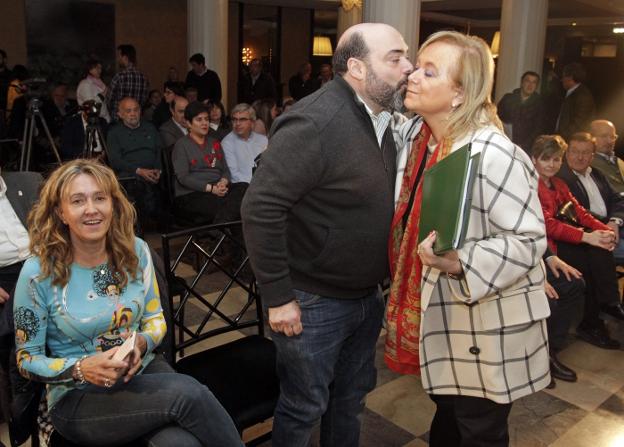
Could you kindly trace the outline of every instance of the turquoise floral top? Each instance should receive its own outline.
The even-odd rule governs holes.
[[[122,290],[118,290],[116,275],[106,263],[93,268],[85,268],[72,263],[69,283],[63,287],[51,285],[51,278],[39,279],[40,263],[37,257],[30,258],[25,263],[16,286],[14,301],[14,312],[17,364],[21,374],[28,378],[47,383],[48,408],[52,408],[68,391],[80,386],[72,378],[73,366],[80,358],[108,350],[122,343],[121,334],[135,330],[147,340],[147,350],[142,362],[143,369],[154,357],[152,351],[162,340],[166,332],[166,326],[160,302],[159,292],[149,248],[143,240],[136,238],[135,249],[140,262],[136,280],[130,277],[127,285]]]

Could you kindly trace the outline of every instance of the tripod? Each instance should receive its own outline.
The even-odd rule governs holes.
[[[58,150],[49,130],[47,123],[40,109],[41,103],[40,98],[32,97],[29,102],[25,120],[23,137],[22,142],[22,149],[19,168],[20,171],[27,171],[30,166],[30,159],[32,151],[33,136],[34,136],[36,129],[36,119],[39,118],[41,124],[44,129],[47,139],[59,164],[61,163],[61,159]]]
[[[94,116],[88,116],[87,121],[87,125],[85,131],[85,146],[82,154],[83,158],[94,158],[100,154],[106,156],[108,152],[103,134],[98,122],[98,115]],[[95,150],[98,146],[98,139],[99,141],[102,152],[99,154]]]

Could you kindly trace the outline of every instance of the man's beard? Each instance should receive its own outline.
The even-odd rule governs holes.
[[[367,66],[367,71],[365,89],[366,95],[374,102],[385,110],[392,111],[401,111],[405,108],[403,104],[407,85],[407,76],[400,80],[395,88],[388,83],[378,78],[371,66]]]

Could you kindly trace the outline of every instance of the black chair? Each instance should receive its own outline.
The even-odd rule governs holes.
[[[178,355],[186,348],[213,337],[235,331],[244,331],[254,327],[256,332],[234,341],[181,358],[175,364],[176,371],[192,376],[202,383],[208,386],[232,418],[239,432],[272,417],[279,393],[279,383],[275,372],[276,354],[273,342],[264,336],[264,321],[260,297],[253,276],[249,276],[248,260],[242,242],[235,236],[240,233],[241,222],[221,223],[162,235],[163,258],[167,271],[170,305],[173,312],[173,324],[182,331],[175,343],[175,351]],[[212,303],[199,292],[198,284],[214,267],[227,277],[225,286],[218,291],[216,299]],[[192,249],[203,255],[203,261],[194,276],[187,281],[177,274],[180,263],[186,252]],[[239,261],[228,267],[219,261],[218,254],[224,244],[237,245],[243,253]],[[230,298],[234,287],[240,287],[246,293],[246,300],[234,315],[229,315],[222,310]],[[193,307],[202,306],[202,319],[194,330],[185,321],[185,315],[197,315],[198,310],[189,310],[193,298]],[[201,241],[208,234],[212,235],[214,242],[207,248]],[[254,444],[270,437],[269,433],[249,443]],[[207,328],[208,322],[219,323],[219,327]],[[177,304],[172,300],[176,294],[180,298]]]

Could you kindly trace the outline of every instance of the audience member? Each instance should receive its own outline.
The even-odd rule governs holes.
[[[72,99],[68,99],[68,89],[66,84],[57,84],[52,89],[50,93],[50,98],[43,103],[42,112],[47,122],[48,127],[53,138],[57,139],[60,135],[65,123],[66,118],[77,111],[77,103]]]
[[[9,383],[9,366],[14,345],[13,316],[13,291],[24,261],[30,256],[27,217],[32,205],[38,200],[38,190],[42,180],[41,174],[30,172],[3,172],[0,177],[0,245],[0,420],[9,421],[10,415],[9,407],[11,395]]]
[[[567,142],[574,133],[588,131],[590,123],[594,118],[595,112],[595,105],[593,96],[588,87],[583,83],[586,79],[586,72],[583,66],[578,63],[573,63],[563,67],[562,84],[566,92],[557,122],[556,133],[560,134]]]
[[[244,103],[253,104],[257,99],[273,98],[277,98],[275,83],[271,75],[263,70],[263,65],[260,59],[255,58],[250,61],[249,66],[249,71],[244,73],[239,81],[238,90],[239,103]]]
[[[6,107],[7,114],[10,114],[12,111],[14,102],[17,98],[22,96],[25,92],[26,88],[21,82],[29,78],[29,73],[26,67],[18,64],[13,67],[12,74],[12,78],[9,84],[7,92]]]
[[[87,148],[85,139],[87,126],[89,121],[88,113],[84,110],[80,110],[80,113],[73,115],[66,120],[61,132],[61,137],[60,154],[63,161],[84,157],[91,151],[95,155],[104,157],[104,146],[96,132],[95,136],[95,144],[92,148]],[[99,127],[104,138],[106,138],[107,124],[106,120],[100,116],[93,120],[95,126]],[[95,100],[88,100],[82,104],[88,105]]]
[[[171,81],[165,81],[163,88],[163,98],[154,111],[152,119],[152,123],[157,129],[171,118],[171,103],[176,96],[184,96],[184,89],[182,83]]]
[[[186,87],[184,91],[184,95],[190,103],[194,102],[198,102],[198,91],[196,87],[192,86],[188,87]]]
[[[206,68],[204,55],[197,53],[190,57],[189,62],[192,68],[187,74],[185,82],[185,87],[195,87],[197,90],[197,100],[201,101],[220,102],[222,95],[221,83],[218,74],[212,70]]]
[[[591,163],[591,167],[598,170],[604,174],[611,187],[620,195],[624,195],[624,161],[617,157],[614,152],[615,144],[618,138],[614,124],[606,120],[594,120],[590,125],[590,131],[596,142],[596,151]]]
[[[4,114],[7,109],[7,95],[9,84],[13,78],[13,73],[9,68],[7,64],[7,52],[0,48],[0,118],[1,120]]]
[[[320,84],[319,80],[312,77],[312,67],[309,62],[305,62],[300,67],[297,73],[290,78],[288,85],[290,94],[295,100],[299,100],[312,93],[320,88]]]
[[[179,82],[179,76],[178,71],[174,66],[170,66],[168,70],[167,79],[167,81],[172,82]]]
[[[614,254],[604,248],[597,248],[586,244],[576,245],[568,243],[560,243],[557,247],[558,255],[565,261],[582,272],[587,284],[586,291],[585,310],[582,322],[577,329],[577,335],[584,340],[602,348],[615,349],[619,347],[619,343],[609,337],[607,331],[599,317],[600,311],[620,320],[624,320],[624,310],[621,305],[615,273]],[[596,144],[590,134],[582,132],[573,134],[569,142],[569,147],[565,153],[565,161],[557,175],[564,180],[572,195],[583,208],[589,211],[610,231],[609,235],[613,238],[613,245],[606,247],[612,250],[617,247],[615,254],[623,252],[619,242],[624,216],[624,199],[611,188],[603,173],[590,167]]]
[[[148,445],[242,446],[242,442],[230,417],[208,389],[191,377],[176,373],[161,356],[153,352],[163,339],[167,330],[151,255],[147,244],[133,235],[134,212],[112,170],[94,161],[76,160],[63,165],[54,171],[43,187],[40,198],[29,217],[30,249],[34,256],[25,262],[16,287],[14,318],[18,369],[24,377],[47,384],[47,405],[53,426],[66,439],[84,445],[119,445],[141,438]],[[121,359],[114,358],[124,339],[136,333],[135,349]]]
[[[521,147],[525,152],[529,152],[536,137],[543,133],[544,106],[541,98],[537,90],[539,83],[540,77],[536,72],[528,71],[521,76],[521,87],[510,93],[505,94],[498,104],[497,110],[500,118],[504,125],[506,132],[512,141]]]
[[[209,126],[209,113],[207,108],[203,103],[195,102],[188,105],[185,112],[185,116],[189,129],[189,134],[181,139],[175,144],[173,152],[173,165],[176,179],[175,188],[175,202],[176,214],[196,223],[216,223],[240,220],[240,205],[244,191],[243,185],[230,185],[230,173],[220,143],[214,139],[208,136]]]
[[[163,97],[160,91],[154,89],[149,92],[148,96],[148,100],[143,109],[142,114],[144,120],[148,121],[153,123],[153,116],[156,109],[158,105],[162,103]]]
[[[108,124],[111,120],[111,119],[105,99],[107,92],[107,87],[101,78],[102,68],[102,64],[98,60],[92,59],[87,61],[86,68],[87,73],[85,78],[79,82],[76,93],[78,105],[82,105],[85,101],[94,100],[102,104],[100,112],[100,116],[105,119]]]
[[[189,103],[185,97],[181,96],[177,96],[170,102],[170,106],[172,113],[172,117],[159,128],[159,131],[165,148],[170,156],[176,142],[181,138],[188,134],[187,122],[184,115],[186,108]]]
[[[333,72],[332,65],[330,64],[322,64],[320,67],[318,79],[319,83],[321,87],[323,86],[334,78],[334,74]]]
[[[546,62],[544,68],[543,73],[545,73],[541,91],[541,95],[544,105],[544,117],[543,128],[545,133],[550,134],[555,132],[557,122],[565,95],[565,91],[560,80],[549,62]]]
[[[281,390],[274,417],[272,442],[274,447],[307,446],[314,426],[320,422],[321,445],[358,446],[360,430],[360,418],[366,394],[375,387],[374,358],[385,306],[377,285],[387,276],[387,243],[392,216],[396,153],[390,124],[392,110],[396,100],[400,101],[412,66],[407,57],[407,46],[399,33],[392,27],[382,24],[360,24],[348,29],[341,37],[334,55],[334,67],[338,76],[324,88],[303,99],[296,108],[276,120],[270,141],[243,201],[243,224],[247,248],[268,318],[277,352],[277,368]],[[385,60],[390,51],[399,62],[391,64]]]
[[[145,104],[148,96],[149,85],[146,76],[136,68],[136,51],[134,46],[125,44],[117,47],[118,62],[121,69],[113,78],[106,96],[108,109],[111,115],[115,120],[119,117],[118,112],[118,103],[124,98],[129,97],[135,99],[140,105]]]
[[[108,156],[111,167],[121,179],[134,179],[130,181],[125,181],[124,186],[130,198],[134,201],[138,211],[139,221],[143,226],[147,225],[150,219],[156,219],[160,209],[160,197],[159,182],[162,169],[162,143],[157,130],[151,123],[141,120],[141,111],[139,103],[135,99],[127,97],[121,100],[118,109],[118,114],[120,121],[110,128],[107,136]]]
[[[217,141],[221,141],[231,130],[230,126],[228,122],[224,107],[222,103],[218,102],[209,105],[210,129],[208,135],[216,139]]]
[[[273,99],[265,99],[256,101],[253,105],[256,117],[254,124],[253,131],[262,135],[268,135],[274,120],[278,116],[278,111],[276,103]]]
[[[241,183],[250,184],[256,157],[266,149],[268,142],[267,137],[253,130],[256,119],[256,114],[253,107],[246,103],[242,103],[235,106],[232,110],[232,120],[233,130],[222,141],[222,145],[228,167],[230,172],[232,184]]]

